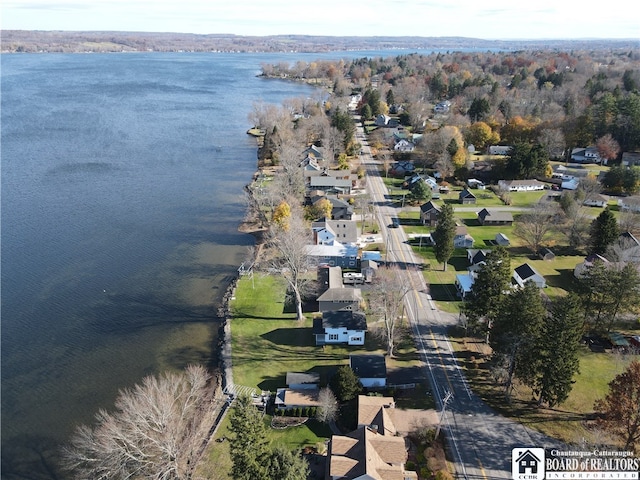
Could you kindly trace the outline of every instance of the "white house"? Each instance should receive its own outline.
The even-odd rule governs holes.
[[[316,345],[333,344],[364,345],[367,326],[366,317],[364,313],[359,311],[327,311],[322,313],[322,318],[315,318],[313,322],[313,331],[315,338]]]
[[[514,270],[513,277],[515,281],[520,287],[524,287],[526,282],[532,282],[540,288],[546,288],[546,283],[545,278],[541,275],[532,267],[528,263],[524,263],[524,264],[518,267]]]
[[[583,205],[587,206],[600,207],[604,207],[608,202],[606,198],[601,195],[597,194],[593,194],[589,196],[583,201]]]
[[[511,191],[535,191],[544,190],[545,184],[537,180],[533,179],[526,180],[499,180],[498,185],[502,190]]]
[[[637,196],[632,196],[619,199],[618,204],[621,210],[623,211],[640,212],[640,196],[636,195]]]
[[[458,226],[455,233],[453,242],[455,248],[469,248],[473,247],[474,240],[472,236],[468,234],[467,228],[464,226]]]
[[[415,145],[411,142],[405,139],[401,139],[394,145],[394,149],[395,151],[404,152],[411,152],[415,150]]]
[[[491,155],[509,155],[510,152],[512,148],[512,146],[493,145],[488,147],[488,154]]]
[[[601,158],[596,147],[592,146],[584,148],[574,148],[571,153],[571,162],[576,163],[601,163]]]

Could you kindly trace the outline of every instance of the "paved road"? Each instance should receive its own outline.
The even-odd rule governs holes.
[[[511,479],[511,449],[518,447],[547,447],[560,446],[559,443],[504,417],[500,416],[471,391],[457,362],[451,345],[446,333],[447,328],[457,322],[457,316],[438,311],[429,294],[429,290],[419,267],[421,261],[415,257],[402,228],[389,228],[398,210],[394,203],[389,201],[388,192],[379,174],[377,163],[373,160],[362,127],[357,128],[358,141],[363,145],[361,160],[367,171],[367,189],[376,208],[377,217],[387,249],[387,261],[395,263],[407,272],[406,277],[411,286],[411,291],[405,298],[405,304],[416,340],[439,411],[447,392],[451,392],[453,396],[448,403],[442,423],[455,463],[458,477],[466,479]]]

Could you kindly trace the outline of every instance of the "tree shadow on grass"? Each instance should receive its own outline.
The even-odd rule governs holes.
[[[315,346],[315,338],[312,332],[312,328],[304,327],[303,328],[278,328],[261,335],[262,338],[278,345],[294,346],[299,347],[311,347]]]
[[[570,290],[576,281],[573,270],[571,269],[564,269],[560,270],[557,270],[559,274],[557,275],[546,275],[545,277],[547,285],[550,286],[564,289],[565,290]]]

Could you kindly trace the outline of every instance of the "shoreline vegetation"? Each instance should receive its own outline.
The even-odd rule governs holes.
[[[104,53],[137,52],[197,52],[220,53],[255,53],[259,52],[316,53],[338,51],[377,50],[432,50],[491,49],[499,50],[596,49],[602,48],[627,49],[637,47],[637,39],[513,40],[494,40],[465,37],[420,37],[410,36],[402,37],[378,36],[373,37],[290,35],[258,36],[244,36],[228,34],[210,34],[206,35],[164,32],[78,31],[49,31],[3,30],[1,40],[1,53]]]

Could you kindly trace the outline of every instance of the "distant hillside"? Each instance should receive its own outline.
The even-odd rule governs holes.
[[[458,50],[464,48],[520,50],[558,49],[590,49],[609,48],[632,49],[638,47],[638,40],[557,40],[505,41],[458,37],[387,37],[383,36],[361,37],[346,37],[283,35],[258,37],[223,34],[202,35],[174,33],[120,32],[86,32],[5,30],[1,32],[1,50],[6,53],[15,52],[143,52],[147,51],[168,52],[186,51],[193,52],[285,52],[289,51],[310,52],[343,51],[347,50],[434,49]]]

